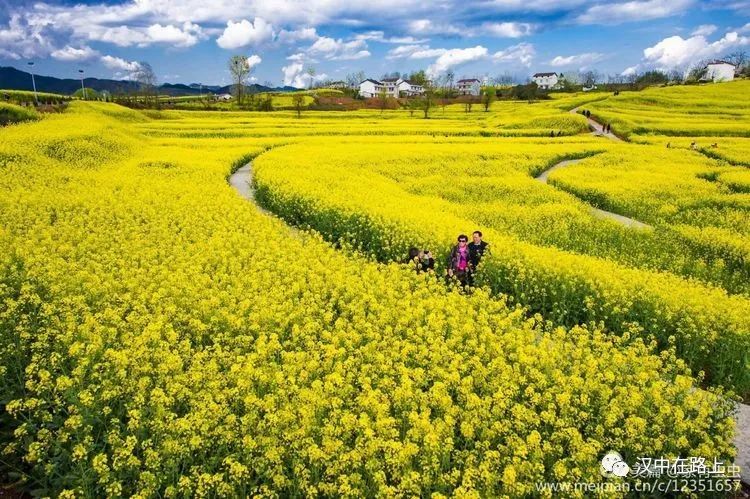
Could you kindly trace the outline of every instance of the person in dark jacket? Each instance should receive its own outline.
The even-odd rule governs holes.
[[[469,282],[472,286],[474,282],[473,277],[484,255],[489,253],[489,244],[482,239],[483,235],[481,231],[477,230],[472,233],[472,242],[468,245],[470,258]]]
[[[415,247],[411,247],[409,251],[408,257],[404,263],[409,265],[418,273],[434,270],[435,262],[430,250],[419,250]]]
[[[418,258],[421,272],[427,272],[434,271],[435,261],[429,249],[425,249],[420,252]]]
[[[468,245],[468,238],[465,234],[458,235],[458,243],[452,249],[447,262],[447,275],[449,279],[456,279],[464,286],[468,285],[469,280],[470,262],[470,257]]]

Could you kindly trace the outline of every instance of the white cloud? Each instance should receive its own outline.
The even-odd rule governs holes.
[[[482,24],[479,29],[480,34],[483,34],[497,37],[516,38],[527,36],[533,33],[535,26],[529,23],[511,22],[496,22]]]
[[[422,58],[437,57],[446,51],[446,49],[432,49],[427,45],[404,45],[396,47],[387,52],[386,56],[388,59],[409,58],[416,58],[414,59]]]
[[[716,25],[710,24],[699,25],[692,33],[691,36],[709,36],[715,32],[718,29]]]
[[[406,36],[398,37],[394,36],[386,39],[380,40],[385,43],[404,44],[408,44],[423,43],[428,41],[430,39],[424,38],[417,38],[410,36]]]
[[[326,80],[329,76],[325,73],[317,75],[310,75],[306,70],[301,62],[294,62],[282,68],[283,80],[284,85],[300,88],[305,88],[309,86],[311,82]]]
[[[647,20],[668,17],[684,11],[695,3],[695,0],[634,0],[626,2],[599,4],[590,7],[576,18],[580,24],[616,24],[624,22]]]
[[[75,61],[83,61],[92,59],[99,56],[99,52],[85,45],[77,48],[66,45],[64,48],[53,51],[50,55],[55,59],[68,62]]]
[[[750,33],[750,22],[737,30],[737,32],[742,33]]]
[[[409,57],[413,53],[418,50],[422,50],[429,47],[426,45],[401,45],[403,46],[398,46],[388,51],[386,58],[393,59]]]
[[[386,58],[391,59],[405,58],[414,59],[421,59],[438,57],[448,52],[448,49],[440,48],[431,48],[427,45],[402,45],[391,50],[387,53]]]
[[[628,76],[633,75],[639,72],[641,67],[640,65],[636,65],[626,68],[621,74],[621,76]]]
[[[186,22],[181,29],[172,25],[153,24],[146,29],[146,34],[148,38],[148,43],[164,43],[179,47],[188,47],[196,44],[200,38],[204,37],[201,27],[190,22]]]
[[[51,26],[47,23],[29,23],[28,20],[15,13],[9,18],[7,26],[4,27],[0,26],[0,53],[5,57],[17,60],[23,58],[29,58],[45,56],[54,50],[52,39]]]
[[[417,19],[408,23],[408,29],[410,33],[421,35],[453,35],[461,37],[467,37],[488,36],[506,38],[517,38],[530,35],[535,31],[537,26],[535,24],[522,22],[485,22],[477,26],[469,26],[462,24],[457,24],[441,22],[434,22],[428,19]]]
[[[287,56],[286,59],[288,60],[297,62],[301,62],[305,60],[306,56],[304,53],[300,52]]]
[[[134,61],[128,61],[121,58],[109,55],[101,56],[101,61],[104,66],[110,69],[122,71],[132,72],[137,71],[141,67],[139,63]]]
[[[354,36],[354,39],[360,40],[371,41],[384,41],[384,32],[382,31],[373,30],[368,32],[359,33]]]
[[[532,61],[536,53],[534,46],[529,43],[522,43],[508,47],[504,50],[496,52],[492,57],[495,62],[506,63],[513,63],[520,64],[527,67],[531,66]]]
[[[307,27],[296,30],[288,30],[282,29],[279,33],[277,38],[278,42],[292,44],[302,41],[311,41],[317,39],[318,37],[316,29]]]
[[[182,0],[121,0],[116,3],[103,0],[84,2],[63,2],[50,0],[22,1],[26,13],[35,19],[54,23],[62,29],[73,28],[77,36],[84,37],[87,31],[93,27],[101,28],[115,26],[147,26],[155,23],[180,25],[185,22],[213,25],[225,25],[228,20],[240,20],[251,15],[262,19],[275,26],[296,27],[301,26],[314,27],[327,24],[354,26],[373,25],[373,19],[393,22],[424,15],[434,11],[434,5],[420,0],[380,0],[376,2],[332,0],[276,0],[272,2],[265,0]],[[2,5],[15,3],[5,0]]]
[[[216,40],[219,47],[226,49],[235,49],[251,45],[256,46],[273,39],[274,33],[272,25],[260,17],[256,17],[253,24],[245,19],[236,23],[231,20],[227,22],[227,26],[220,37]]]
[[[446,54],[450,50],[442,48],[433,48],[425,47],[425,48],[412,52],[409,56],[410,59],[423,59],[427,58],[438,57]]]
[[[440,55],[433,64],[428,67],[427,74],[434,76],[443,73],[449,69],[455,67],[471,62],[479,60],[487,57],[488,52],[485,47],[479,45],[474,47],[461,49],[459,48],[447,50]]]
[[[124,26],[103,28],[94,27],[88,35],[89,40],[111,43],[121,47],[128,47],[134,45],[145,45],[149,42],[146,34],[140,30],[133,29],[123,25]]]
[[[306,86],[301,78],[301,75],[304,74],[304,67],[302,63],[298,62],[294,62],[286,66],[282,67],[283,79],[284,85],[288,85],[295,86],[299,88]]]
[[[512,13],[518,13],[519,11],[544,13],[565,11],[591,2],[588,0],[557,0],[553,1],[549,0],[492,0],[482,4],[486,8],[497,12]]]
[[[731,32],[715,42],[708,42],[704,36],[694,36],[687,39],[677,36],[665,38],[655,45],[644,50],[644,62],[660,69],[670,69],[694,63],[702,59],[720,56],[730,49],[750,44],[750,38],[741,36],[736,32]]]
[[[0,58],[4,58],[9,59],[18,60],[22,57],[20,55],[14,52],[1,48],[0,49]]]
[[[368,57],[372,54],[367,50],[367,45],[365,41],[361,39],[356,39],[349,41],[345,41],[322,36],[317,39],[314,44],[308,48],[307,53],[314,56],[319,55],[330,60],[353,60]]]
[[[462,31],[460,27],[445,23],[436,23],[428,19],[417,19],[409,22],[408,27],[409,32],[418,35],[431,35],[435,34],[440,35],[460,35]]]
[[[111,43],[123,47],[135,46],[144,47],[158,43],[179,47],[189,47],[194,45],[207,36],[201,27],[186,21],[181,28],[171,24],[163,25],[157,23],[144,28],[133,28],[123,25],[115,27],[109,27],[93,26],[87,31],[86,36],[89,40]]]
[[[256,66],[262,62],[262,60],[260,56],[256,55],[252,55],[246,59],[249,67],[252,68]]]
[[[601,61],[605,56],[604,54],[595,52],[588,52],[590,53],[585,53],[568,56],[557,56],[552,59],[549,64],[554,67],[569,67],[573,66],[582,67]]]
[[[373,41],[381,43],[406,44],[417,44],[425,42],[429,40],[425,38],[417,38],[410,36],[405,36],[397,37],[399,36],[385,37],[384,31],[374,30],[356,34],[353,38],[357,40]]]

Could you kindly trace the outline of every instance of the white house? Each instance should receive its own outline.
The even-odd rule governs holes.
[[[424,90],[422,86],[408,80],[404,80],[400,78],[388,78],[381,81],[371,79],[367,79],[361,82],[359,88],[359,93],[361,97],[368,98],[378,97],[384,90],[387,97],[391,97],[396,98],[404,96],[410,96],[422,94]]]
[[[479,96],[481,89],[481,85],[479,80],[475,78],[470,79],[462,79],[457,81],[457,90],[460,95],[466,95]]]
[[[722,81],[732,81],[734,78],[736,67],[734,64],[720,60],[716,60],[708,63],[705,69],[706,69],[705,75],[700,79],[707,81],[719,82]]]
[[[221,94],[216,96],[216,99],[219,100],[228,101],[233,99],[233,97],[231,94],[225,93],[226,94]]]
[[[553,88],[558,85],[559,79],[557,73],[553,72],[546,72],[542,73],[535,73],[532,77],[533,82],[537,84],[540,89],[549,89]]]
[[[399,78],[386,78],[380,80],[381,84],[385,90],[388,97],[399,97],[399,84],[403,81]]]
[[[359,95],[365,98],[370,98],[377,97],[384,86],[378,81],[370,79],[365,79],[360,83],[359,88]]]
[[[417,83],[411,80],[401,80],[398,86],[399,92],[399,96],[411,96],[420,95],[424,93],[423,85]]]

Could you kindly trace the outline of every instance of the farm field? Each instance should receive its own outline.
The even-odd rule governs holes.
[[[450,496],[532,496],[539,481],[600,481],[600,457],[612,448],[633,462],[639,456],[735,458],[735,402],[750,399],[750,188],[739,107],[700,119],[693,111],[750,90],[749,81],[728,84],[648,90],[637,94],[580,94],[535,103],[495,102],[490,112],[454,106],[433,109],[429,121],[407,111],[293,112],[135,111],[107,103],[72,102],[66,112],[0,129],[0,453],[26,489],[53,496]],[[434,250],[439,274],[456,235],[482,229],[493,250],[480,266],[478,287],[467,293],[399,264],[412,246]],[[582,104],[631,141],[622,143],[588,134],[585,118],[567,111]],[[252,160],[255,200],[271,217],[230,189],[226,177]],[[592,206],[649,224],[637,229],[597,215]],[[688,147],[695,136],[720,144],[715,155]],[[546,184],[536,177],[564,160],[579,160],[551,172]],[[661,117],[660,106],[685,113],[685,120]],[[650,119],[639,121],[640,106],[648,106]]]
[[[723,85],[678,86],[670,87],[653,87],[640,92],[624,92],[617,96],[610,96],[605,99],[594,101],[585,106],[602,121],[611,123],[614,130],[626,135],[662,135],[674,137],[750,137],[750,130],[747,125],[750,120],[750,103],[747,98],[748,81],[738,81]]]

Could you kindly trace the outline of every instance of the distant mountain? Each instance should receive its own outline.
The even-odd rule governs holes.
[[[64,94],[71,94],[82,87],[80,79],[61,79],[53,77],[39,75],[35,75],[36,88],[40,92],[46,92]],[[33,90],[31,74],[27,72],[18,70],[12,67],[0,67],[0,89],[19,90]],[[84,78],[84,86],[88,88],[92,88],[98,91],[106,90],[111,92],[132,91],[137,90],[137,84],[131,81],[121,81],[105,79],[91,78]]]
[[[224,86],[206,85],[201,86],[194,83],[189,85],[165,83],[159,86],[159,93],[174,96],[198,95],[202,93],[231,93],[232,89],[231,85]],[[72,94],[81,88],[81,81],[77,79],[63,79],[47,76],[35,75],[36,88],[40,92],[45,92],[63,94]],[[21,71],[12,67],[0,67],[0,89],[15,90],[33,90],[30,72]],[[136,91],[139,85],[133,81],[91,78],[84,78],[84,86],[99,91],[107,91],[114,93]],[[272,91],[282,92],[299,90],[296,88],[287,86],[273,88],[257,84],[246,86],[247,93],[254,93]]]

